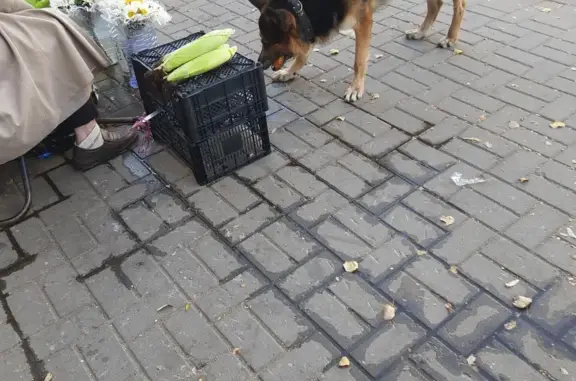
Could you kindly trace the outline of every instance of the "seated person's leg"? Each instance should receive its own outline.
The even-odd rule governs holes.
[[[96,107],[90,98],[83,106],[57,127],[56,133],[69,134],[74,132],[76,139],[76,143],[74,147],[73,164],[77,170],[85,170],[108,161],[120,154],[130,147],[137,137],[136,132],[128,128],[122,132],[116,132],[112,133],[100,128],[95,119],[98,115]]]

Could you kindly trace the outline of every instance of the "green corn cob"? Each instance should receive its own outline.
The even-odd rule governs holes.
[[[226,43],[235,30],[231,29],[224,29],[210,32],[197,39],[170,53],[163,57],[161,67],[165,73],[169,73],[184,64],[196,58],[217,48]]]
[[[205,73],[218,67],[230,60],[233,57],[237,50],[237,46],[231,47],[224,45],[216,49],[209,52],[186,63],[169,74],[166,78],[167,81],[173,83],[182,81],[201,74]]]

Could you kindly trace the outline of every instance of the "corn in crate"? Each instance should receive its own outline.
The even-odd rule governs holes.
[[[261,65],[237,53],[235,47],[228,46],[226,37],[219,41],[214,35],[222,35],[222,30],[208,33],[203,32],[135,54],[132,59],[142,101],[147,114],[160,110],[159,114],[152,120],[152,131],[155,139],[167,144],[191,167],[198,183],[204,185],[269,154],[271,150],[266,118],[268,106],[263,71]],[[218,65],[216,69],[208,69]]]

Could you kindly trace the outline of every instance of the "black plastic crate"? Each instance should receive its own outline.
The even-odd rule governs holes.
[[[165,55],[202,36],[205,32],[199,32],[182,39],[140,52],[131,57],[141,96],[146,112],[150,113],[159,108],[176,118],[184,128],[184,133],[193,143],[197,143],[213,135],[246,122],[261,115],[268,110],[268,106],[263,71],[261,65],[237,53],[227,63],[216,69],[173,86],[158,82],[145,75]]]
[[[199,185],[204,185],[221,177],[270,153],[270,144],[266,117],[264,113],[257,117],[215,134],[201,142],[196,144],[190,144],[181,125],[173,116],[166,112],[162,112],[152,119],[152,129],[155,140],[168,144],[192,169],[195,177]]]

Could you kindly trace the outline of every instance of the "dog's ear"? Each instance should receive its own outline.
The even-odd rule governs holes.
[[[268,0],[249,0],[251,4],[255,6],[257,9],[261,11],[268,3]]]

